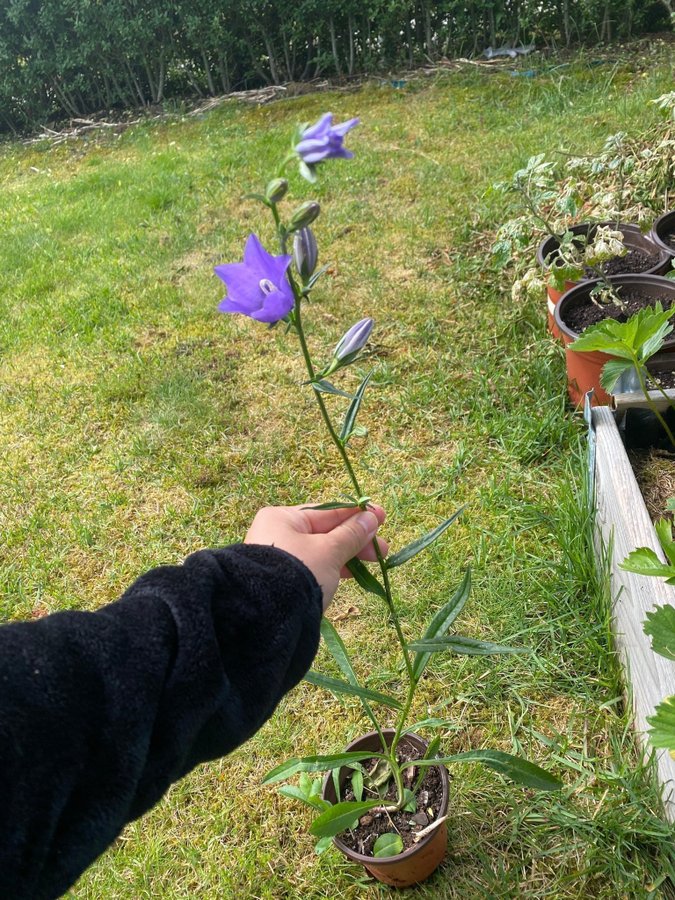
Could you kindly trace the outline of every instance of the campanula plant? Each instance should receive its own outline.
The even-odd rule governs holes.
[[[282,787],[282,792],[305,802],[319,813],[310,830],[321,839],[318,849],[322,849],[333,836],[354,825],[364,813],[377,807],[387,810],[414,808],[415,793],[420,788],[421,776],[413,785],[397,753],[402,737],[411,729],[408,719],[418,685],[433,654],[441,652],[478,656],[520,652],[514,648],[448,633],[470,595],[470,574],[468,570],[449,601],[434,613],[424,634],[412,642],[405,637],[392,584],[395,571],[437,540],[459,516],[461,510],[453,513],[429,532],[386,558],[373,540],[379,571],[376,575],[355,558],[347,566],[361,588],[379,598],[385,607],[400,649],[402,669],[406,677],[399,697],[370,690],[359,683],[345,646],[334,626],[324,617],[321,634],[343,677],[339,679],[311,671],[306,680],[332,692],[357,697],[381,742],[379,751],[342,752],[292,759],[267,774],[266,783],[284,781],[299,773],[299,783]],[[343,499],[334,499],[314,509],[368,508],[369,496],[362,482],[351,439],[366,432],[356,421],[373,374],[367,371],[355,390],[333,381],[355,363],[364,360],[364,351],[375,324],[367,315],[349,326],[333,348],[313,354],[304,321],[306,303],[326,269],[317,268],[320,252],[311,226],[321,212],[318,202],[306,201],[284,219],[280,205],[286,200],[289,186],[285,171],[291,160],[298,163],[301,176],[314,183],[320,166],[332,159],[349,159],[354,155],[344,145],[345,136],[358,124],[358,118],[334,125],[332,114],[326,113],[313,125],[300,128],[278,174],[261,193],[250,195],[266,206],[273,220],[278,252],[271,252],[254,233],[247,238],[242,261],[217,266],[215,271],[228,290],[218,309],[225,313],[238,313],[271,325],[282,321],[297,340],[306,372],[305,385],[312,393],[321,417],[342,464],[348,486]],[[544,790],[558,789],[561,783],[544,770],[523,759],[498,750],[480,749],[448,756],[439,755],[439,739],[432,740],[425,759],[414,761],[420,769],[463,761],[477,761],[528,787]],[[310,774],[338,770],[345,767],[353,771],[351,786],[354,799],[339,798],[335,805],[320,797],[320,782]],[[399,834],[392,833],[379,843],[384,855],[396,855],[404,849]],[[375,705],[394,711],[393,738],[385,739],[385,726],[374,712]],[[387,786],[393,783],[395,790],[383,806]],[[444,725],[443,720],[426,720],[428,727]],[[367,772],[364,763],[371,758],[377,763]],[[338,421],[335,406],[344,406]]]

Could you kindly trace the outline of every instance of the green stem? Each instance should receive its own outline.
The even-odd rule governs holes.
[[[648,395],[648,390],[645,378],[645,386],[643,390],[645,394],[645,398],[650,405],[651,410],[656,414],[664,428],[674,449],[675,449],[675,441],[672,434],[665,421],[658,415],[658,411],[655,405],[652,407],[650,402],[650,398]],[[675,403],[671,397],[669,396],[656,379],[652,379],[656,387],[656,388],[667,402],[669,407],[670,408],[675,410]]]
[[[675,447],[675,437],[664,418],[661,414],[656,405],[649,395],[649,390],[645,378],[645,367],[635,358],[633,363],[639,382],[647,403],[650,409],[654,414],[664,429],[672,445]]]

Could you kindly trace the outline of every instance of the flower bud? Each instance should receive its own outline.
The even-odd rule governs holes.
[[[282,200],[288,190],[289,185],[287,180],[282,178],[277,178],[272,180],[267,184],[265,194],[267,200],[271,203],[275,204]]]
[[[366,344],[372,331],[374,323],[373,319],[368,317],[361,320],[350,328],[344,335],[336,346],[333,352],[334,359],[344,364],[350,362]]]
[[[318,202],[314,201],[306,201],[296,209],[291,218],[289,225],[289,231],[292,232],[306,227],[312,223],[318,216],[320,212],[320,206]]]
[[[311,229],[307,226],[295,232],[293,242],[293,249],[292,253],[295,266],[303,281],[306,282],[313,273],[316,267],[318,256],[318,250],[315,237]]]

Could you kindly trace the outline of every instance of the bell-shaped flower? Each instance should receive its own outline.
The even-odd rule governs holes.
[[[324,160],[334,158],[352,158],[354,154],[343,146],[344,137],[352,128],[359,124],[360,119],[354,118],[340,124],[332,125],[333,113],[326,113],[314,124],[303,131],[299,143],[295,146],[295,150],[305,164],[311,166]]]
[[[273,256],[267,252],[256,235],[250,234],[244,250],[243,262],[216,266],[214,271],[227,287],[227,294],[218,307],[219,311],[229,313],[240,313],[262,322],[275,323],[287,316],[294,306],[294,295],[286,274],[291,261],[291,255]]]

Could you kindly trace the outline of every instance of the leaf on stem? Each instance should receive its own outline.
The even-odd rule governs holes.
[[[322,812],[329,807],[330,803],[320,797],[305,794],[297,785],[284,785],[278,789],[280,794],[289,798],[297,800],[304,803],[309,806]]]
[[[351,780],[352,791],[356,801],[361,801],[363,796],[364,783],[363,774],[360,768],[354,771]]]
[[[412,542],[395,554],[387,558],[386,564],[389,569],[399,566],[406,562],[435,542],[455,520],[463,511],[464,508],[463,506],[450,517],[439,524],[436,528]]]
[[[656,707],[655,714],[646,719],[651,727],[649,734],[649,740],[653,747],[667,749],[670,753],[671,757],[675,758],[675,695],[665,699]]]
[[[468,568],[461,583],[452,597],[433,617],[424,635],[423,640],[429,640],[436,639],[445,635],[448,629],[462,610],[469,596],[471,587],[471,570]],[[417,652],[413,664],[413,675],[417,681],[423,672],[430,657],[430,652]]]
[[[319,837],[332,837],[347,829],[355,827],[358,823],[359,817],[371,809],[381,805],[381,800],[355,802],[351,801],[344,801],[334,805],[319,816],[310,827],[310,833]]]
[[[328,755],[320,755],[290,759],[271,770],[263,779],[262,784],[269,784],[288,779],[294,775],[303,772],[323,772],[338,769],[344,766],[353,766],[363,760],[383,755],[373,751],[350,751]]]
[[[623,359],[613,359],[606,362],[601,371],[600,378],[600,384],[607,393],[612,393],[620,377],[625,373],[631,371],[634,367],[632,361]]]
[[[504,752],[496,750],[487,749],[470,751],[431,760],[420,760],[416,761],[417,766],[427,767],[435,765],[447,765],[457,762],[478,762],[496,771],[521,785],[539,790],[548,791],[557,790],[562,787],[562,782],[540,767],[528,761]]]
[[[421,640],[408,644],[408,649],[424,653],[432,653],[448,651],[462,655],[481,656],[504,654],[515,654],[528,652],[527,648],[518,648],[470,638],[459,635],[454,635],[428,640]]]
[[[316,686],[321,687],[337,695],[344,694],[357,697],[381,704],[393,709],[401,709],[401,703],[394,698],[382,693],[362,687],[358,685],[325,676],[312,670],[304,677],[307,682]]]
[[[621,569],[640,575],[662,577],[666,578],[668,584],[675,584],[675,566],[670,565],[662,562],[654,550],[646,547],[642,547],[632,551],[628,555],[619,565]]]
[[[312,506],[305,506],[300,509],[304,510],[315,511],[320,511],[357,508],[360,504],[356,502],[336,501]]]
[[[357,415],[367,386],[373,374],[371,370],[362,380],[347,410],[340,434],[340,439],[343,443],[347,443],[353,432]]]
[[[325,379],[321,379],[317,381],[310,382],[315,391],[319,392],[343,397],[352,400],[354,399],[353,395],[341,390]]]
[[[374,575],[370,572],[362,561],[355,557],[347,562],[346,566],[360,587],[366,591],[374,594],[385,600],[387,599],[386,592],[384,588]]]

